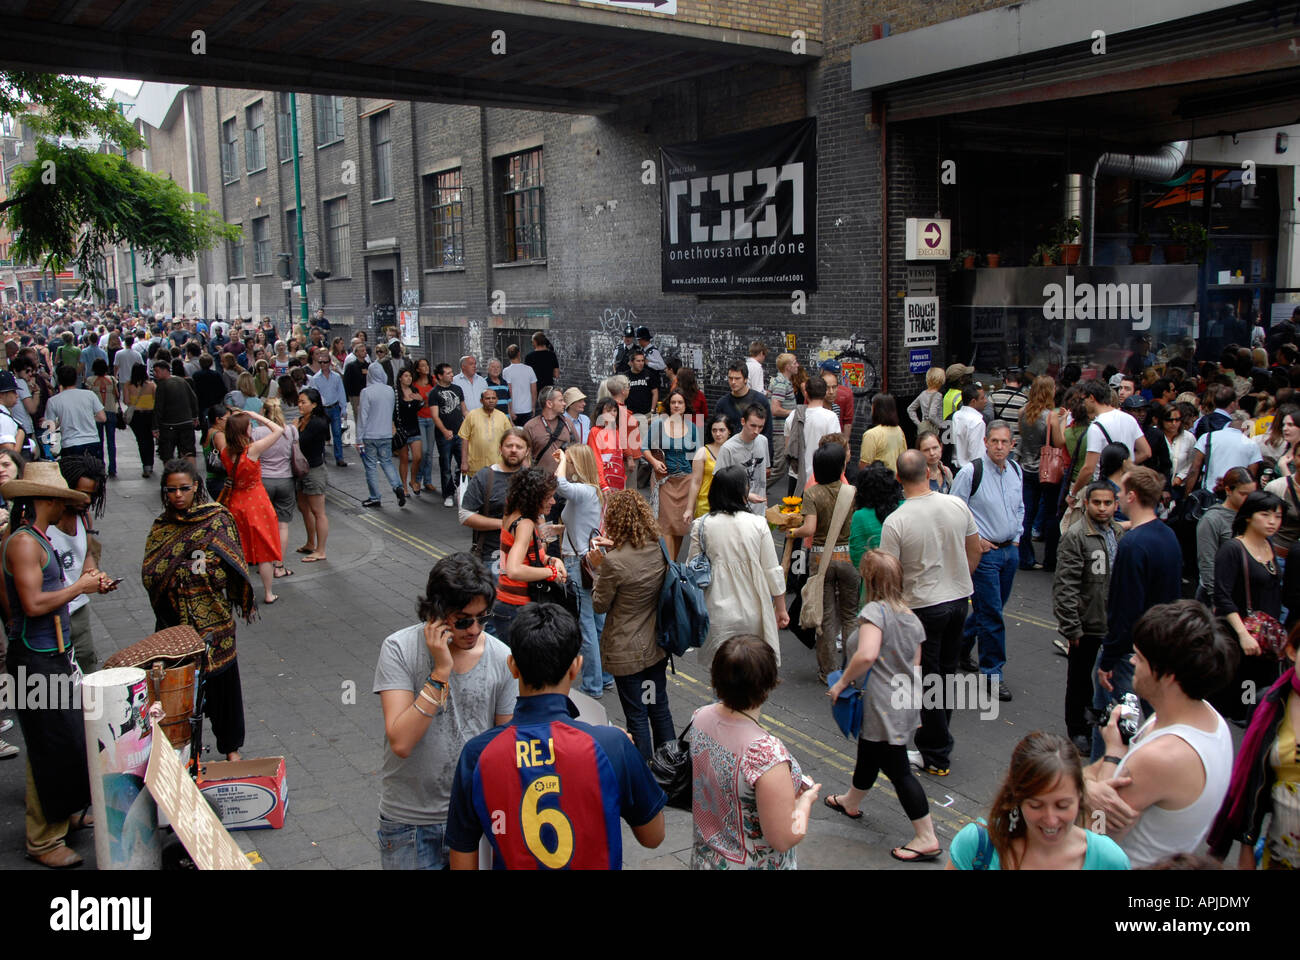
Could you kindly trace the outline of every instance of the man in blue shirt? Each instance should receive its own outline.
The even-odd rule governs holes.
[[[1182,598],[1182,554],[1177,536],[1168,525],[1158,520],[1155,511],[1164,489],[1163,477],[1155,471],[1141,466],[1131,466],[1120,480],[1119,501],[1130,522],[1130,529],[1119,542],[1112,567],[1107,603],[1107,633],[1096,660],[1093,709],[1099,717],[1110,702],[1133,690],[1134,667],[1131,660],[1133,650],[1132,631],[1139,618],[1155,605],[1171,603]],[[1099,760],[1106,752],[1100,728],[1094,728],[1092,760]]]
[[[445,835],[451,869],[477,869],[479,840],[486,834],[492,846],[494,869],[622,869],[622,836],[620,819],[627,822],[640,845],[653,849],[663,842],[665,795],[627,735],[616,727],[590,725],[574,719],[578,711],[566,694],[582,674],[581,635],[571,614],[555,604],[530,604],[521,609],[512,626],[512,652],[507,664],[520,685],[512,721],[474,737],[464,747],[455,773]]]
[[[974,590],[972,597],[973,609],[966,621],[963,633],[963,668],[971,670],[977,669],[970,656],[978,637],[980,656],[978,671],[997,682],[999,701],[1012,700],[1011,688],[1002,680],[1006,657],[1005,628],[1002,610],[1010,595],[1019,562],[1019,545],[1024,523],[1023,476],[1020,466],[1009,460],[1012,444],[1012,430],[1005,421],[994,420],[985,433],[985,453],[960,470],[953,481],[951,494],[967,502],[976,523],[982,555],[978,566],[971,576]]]
[[[342,377],[334,372],[328,352],[324,347],[316,351],[315,359],[318,372],[308,377],[308,385],[318,390],[331,426],[336,465],[342,467],[349,466],[343,455],[342,430],[342,409],[347,400]]]

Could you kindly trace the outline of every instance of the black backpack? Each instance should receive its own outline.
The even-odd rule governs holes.
[[[979,488],[982,481],[983,473],[983,455],[981,457],[972,462],[972,477],[971,488],[969,494],[969,498],[973,498]],[[1019,464],[1015,461],[1008,458],[1008,463],[1014,467],[1018,476],[1023,480],[1023,474],[1022,469]]]

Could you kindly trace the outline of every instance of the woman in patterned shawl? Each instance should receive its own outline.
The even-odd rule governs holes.
[[[196,629],[207,645],[204,704],[216,739],[217,750],[231,760],[239,760],[245,734],[242,693],[236,659],[234,610],[250,623],[256,616],[255,592],[244,562],[239,534],[231,514],[220,504],[208,501],[204,486],[192,461],[182,458],[169,461],[162,471],[163,514],[154,522],[146,543],[142,580],[156,616],[156,630],[188,623]]]

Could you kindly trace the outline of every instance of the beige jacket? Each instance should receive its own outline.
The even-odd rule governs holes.
[[[637,673],[663,660],[667,652],[657,644],[656,635],[658,600],[667,566],[658,540],[638,549],[627,545],[609,551],[599,568],[592,591],[593,610],[597,613],[607,613],[601,640],[601,659],[603,668],[616,677]]]

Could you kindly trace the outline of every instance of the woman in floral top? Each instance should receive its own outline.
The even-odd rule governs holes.
[[[694,840],[691,869],[797,869],[795,847],[806,835],[809,813],[820,792],[821,784],[809,784],[782,741],[764,729],[758,719],[761,707],[778,681],[778,669],[773,649],[756,635],[737,635],[726,640],[712,659],[711,682],[720,701],[695,711],[688,736],[692,755]]]

